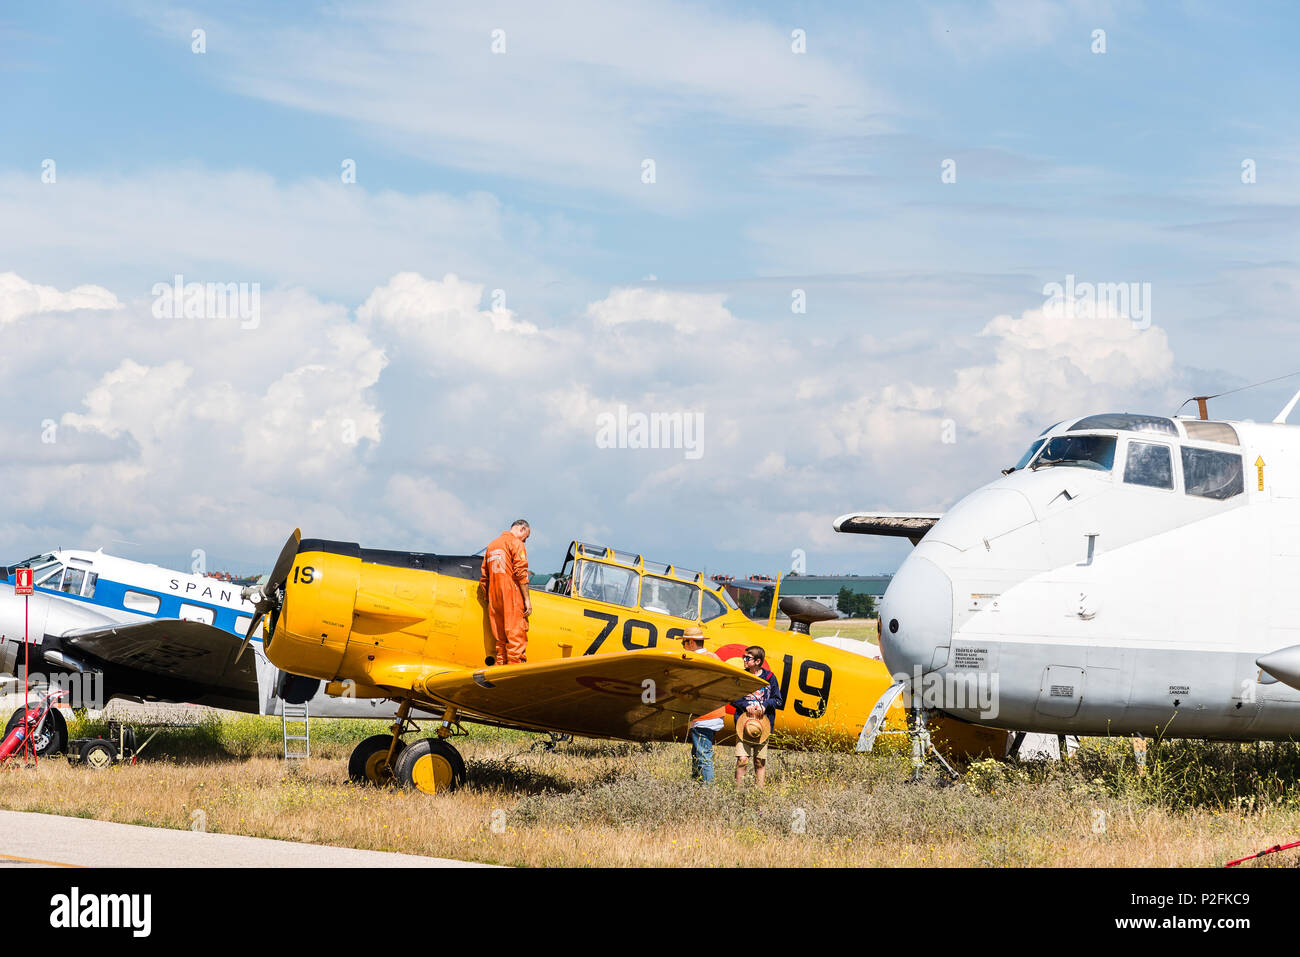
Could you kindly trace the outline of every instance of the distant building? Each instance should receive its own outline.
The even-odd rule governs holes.
[[[893,576],[888,575],[864,576],[851,575],[838,576],[800,575],[783,578],[781,584],[781,595],[813,598],[838,612],[838,596],[841,588],[847,588],[851,593],[870,595],[878,604]]]

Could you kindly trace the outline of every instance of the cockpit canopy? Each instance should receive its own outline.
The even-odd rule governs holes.
[[[98,576],[92,569],[92,564],[88,559],[73,557],[65,563],[53,553],[43,553],[10,566],[9,570],[20,567],[30,567],[33,571],[33,583],[35,587],[61,592],[82,597],[94,597]]]
[[[576,541],[571,544],[562,569],[550,588],[557,593],[629,608],[637,608],[690,621],[709,621],[738,606],[724,590],[715,590],[702,573],[668,564],[646,560],[643,556],[598,545]]]
[[[1057,423],[1040,434],[1008,474],[1026,468],[1032,471],[1059,467],[1082,468],[1110,474],[1120,462],[1123,484],[1176,492],[1180,480],[1186,495],[1221,500],[1232,498],[1244,492],[1244,464],[1241,454],[1224,447],[1240,447],[1240,438],[1230,423],[1121,413],[1106,413]]]

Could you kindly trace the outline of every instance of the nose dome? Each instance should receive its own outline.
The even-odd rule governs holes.
[[[912,553],[903,563],[889,585],[880,607],[880,644],[883,658],[892,675],[911,677],[918,666],[921,673],[931,670],[935,649],[949,644],[952,632],[953,616],[953,593],[951,579],[941,568],[927,558]]]

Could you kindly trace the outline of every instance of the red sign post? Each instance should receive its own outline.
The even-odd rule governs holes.
[[[30,675],[29,671],[30,653],[30,640],[28,631],[29,611],[29,598],[34,593],[33,572],[31,568],[17,568],[15,572],[15,595],[24,596],[25,613],[24,634],[24,724],[27,719]],[[36,755],[31,750],[31,735],[29,731],[24,739],[24,759],[28,760]]]

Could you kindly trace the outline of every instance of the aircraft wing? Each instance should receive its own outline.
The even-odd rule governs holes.
[[[911,540],[914,545],[941,519],[942,515],[930,513],[902,513],[880,512],[873,513],[855,512],[840,516],[835,521],[833,527],[836,532],[863,534],[891,537],[905,537]]]
[[[175,619],[159,619],[142,622],[106,625],[69,631],[59,636],[63,648],[73,653],[92,657],[107,664],[197,685],[221,694],[255,701],[257,697],[255,655],[249,653],[234,661],[241,642],[230,633],[200,622]]]
[[[451,705],[466,713],[512,725],[588,736],[643,740],[679,732],[684,737],[691,719],[715,709],[763,686],[764,682],[731,665],[693,653],[653,648],[516,665],[498,666],[472,671],[457,669],[428,677],[421,683],[426,693],[441,703]]]

